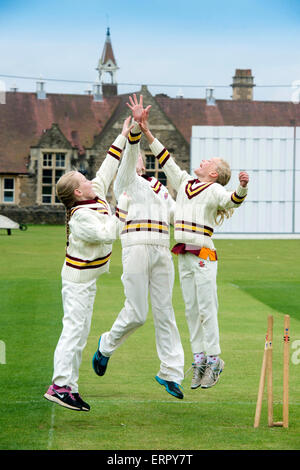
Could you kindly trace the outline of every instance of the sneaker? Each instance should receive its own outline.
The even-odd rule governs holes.
[[[155,376],[156,381],[160,384],[165,386],[167,392],[172,395],[176,397],[176,398],[183,399],[184,396],[181,390],[180,391],[180,387],[177,383],[170,381],[168,381],[164,380],[157,376]]]
[[[195,389],[199,387],[201,385],[201,381],[206,369],[207,362],[206,359],[202,363],[198,364],[193,363],[192,365],[193,371],[193,375],[191,383],[191,389]]]
[[[79,403],[71,392],[71,388],[67,386],[60,387],[52,384],[44,395],[44,399],[45,398],[50,401],[58,404],[64,407],[74,410],[81,411],[83,406]]]
[[[213,362],[208,362],[206,368],[206,369],[201,381],[201,388],[209,388],[213,386],[218,382],[220,374],[224,368],[225,363],[222,359],[218,358],[218,359],[215,363]]]
[[[84,401],[81,397],[79,393],[72,393],[72,394],[77,402],[81,405],[82,409],[82,411],[90,411],[90,405]]]
[[[99,349],[100,347],[101,335],[99,341],[98,346],[98,348],[95,354],[94,354],[92,362],[94,371],[97,375],[102,376],[105,374],[109,357],[103,356]]]

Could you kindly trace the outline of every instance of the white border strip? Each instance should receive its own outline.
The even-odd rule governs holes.
[[[262,234],[256,233],[243,233],[239,234],[233,233],[214,233],[213,238],[214,239],[300,239],[300,234],[282,234],[272,233],[274,234],[266,233],[267,234],[261,233]]]

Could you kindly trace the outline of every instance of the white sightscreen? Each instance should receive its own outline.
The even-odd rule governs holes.
[[[232,177],[226,189],[233,190],[238,186],[238,175],[241,170],[248,171],[250,179],[248,195],[243,205],[236,210],[232,218],[225,221],[221,227],[215,230],[215,233],[272,233],[283,234],[300,233],[300,148],[299,144],[300,134],[300,127],[296,128],[296,139],[293,127],[245,127],[223,126],[193,126],[191,144],[191,174],[194,175],[193,170],[198,167],[202,159],[209,159],[213,157],[221,157],[228,161],[232,170]]]

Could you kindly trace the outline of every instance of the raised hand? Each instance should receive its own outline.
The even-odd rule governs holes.
[[[136,122],[139,122],[141,120],[143,109],[143,95],[140,95],[140,101],[138,102],[136,95],[137,94],[133,94],[133,99],[130,95],[129,98],[130,104],[128,103],[126,103],[129,108],[132,112],[133,118]]]
[[[148,130],[148,121],[149,113],[151,106],[150,104],[147,108],[143,109],[143,110],[140,121],[138,121],[142,131],[145,132]]]
[[[242,187],[246,187],[249,181],[249,176],[247,172],[242,171],[242,172],[239,173],[239,178],[240,184]]]
[[[151,105],[150,105],[145,109],[143,109],[141,120],[140,119],[139,124],[140,128],[146,137],[150,145],[153,142],[154,138],[154,137],[150,131],[149,128],[148,122],[149,110],[150,112]]]
[[[128,137],[128,135],[131,130],[134,126],[134,124],[130,125],[131,120],[131,116],[130,116],[126,118],[123,124],[122,135],[126,137]]]

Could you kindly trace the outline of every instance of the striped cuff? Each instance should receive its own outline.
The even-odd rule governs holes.
[[[116,208],[115,214],[117,218],[120,218],[118,219],[122,222],[125,222],[126,220],[127,214],[128,216],[128,211],[126,211],[117,207]]]
[[[158,180],[154,186],[151,186],[151,188],[152,188],[154,192],[158,194],[161,189],[162,185]]]
[[[157,138],[156,137],[151,145],[150,143],[150,148],[153,153],[158,160],[161,167],[163,167],[167,161],[170,157],[170,155],[167,149],[163,147],[163,145],[159,142]]]
[[[141,132],[137,133],[134,133],[130,132],[128,136],[128,141],[131,145],[139,143],[141,138]]]
[[[244,201],[247,195],[248,194],[246,194],[242,196],[238,195],[237,192],[233,192],[231,196],[231,200],[234,204],[239,205]]]
[[[170,157],[170,155],[167,149],[165,147],[156,157],[158,160],[161,167],[163,167]]]
[[[112,146],[109,149],[108,154],[115,158],[119,161],[122,153],[122,149],[121,149],[114,145],[110,145]]]

